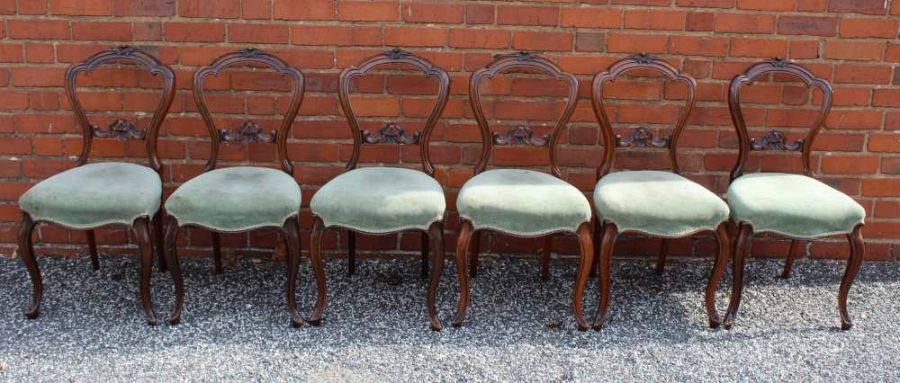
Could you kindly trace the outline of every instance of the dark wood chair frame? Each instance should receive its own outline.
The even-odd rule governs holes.
[[[729,107],[732,119],[738,138],[739,158],[730,175],[731,182],[741,176],[751,151],[801,151],[804,176],[815,177],[811,167],[811,153],[813,142],[827,117],[832,104],[833,92],[831,85],[827,80],[818,77],[800,65],[779,59],[756,63],[732,80],[729,89]],[[740,93],[743,86],[750,85],[759,78],[770,74],[787,75],[800,80],[809,88],[817,88],[822,91],[823,99],[817,115],[809,127],[805,138],[790,143],[782,132],[773,129],[760,139],[750,139],[740,104]],[[851,286],[858,272],[865,254],[865,246],[862,234],[863,224],[859,224],[846,236],[851,249],[849,260],[839,288],[838,305],[842,330],[849,330],[852,326],[852,321],[847,310],[847,297]],[[734,281],[733,290],[724,323],[725,329],[730,329],[734,323],[740,303],[743,287],[743,277],[745,258],[750,252],[754,229],[749,223],[738,224],[738,233],[734,251],[733,274]],[[791,238],[791,244],[782,276],[789,277],[795,256],[810,238]]]
[[[493,145],[521,145],[541,147],[548,147],[551,174],[559,178],[561,174],[557,161],[558,141],[576,107],[579,85],[575,75],[564,72],[556,65],[547,59],[529,52],[520,52],[515,54],[497,56],[494,61],[471,75],[469,83],[469,100],[481,132],[482,142],[481,156],[474,170],[476,175],[484,171],[491,159]],[[480,85],[482,81],[513,70],[527,70],[536,71],[568,85],[568,99],[564,109],[548,137],[534,137],[532,128],[525,126],[510,127],[504,134],[492,133],[482,108]],[[467,260],[471,268],[469,272],[474,277],[477,272],[477,258],[480,245],[479,234],[486,229],[475,230],[472,222],[461,218],[461,226],[458,237],[456,252],[456,260],[460,291],[460,298],[456,315],[451,324],[456,328],[461,325],[465,317],[469,299],[468,275],[466,265]],[[584,317],[582,298],[584,294],[584,287],[593,263],[593,245],[591,239],[591,224],[587,221],[576,230],[581,252],[581,260],[577,278],[576,288],[573,294],[573,310],[579,329],[584,331],[589,327]],[[542,249],[543,279],[547,278],[547,270],[552,236],[564,232],[558,232],[539,235],[546,238]],[[507,233],[503,234],[526,238],[532,237]]]
[[[193,96],[199,111],[207,127],[211,142],[210,156],[203,172],[216,169],[220,143],[244,144],[256,142],[275,143],[276,151],[276,159],[282,171],[292,176],[293,166],[288,157],[286,142],[293,122],[304,98],[305,78],[301,71],[289,65],[278,57],[254,48],[248,48],[221,56],[208,66],[200,69],[195,74],[193,80]],[[262,65],[276,71],[280,75],[291,79],[291,101],[277,131],[265,133],[257,123],[250,121],[243,123],[233,132],[217,128],[206,101],[204,85],[208,76],[217,76],[224,70],[232,66],[249,64]],[[214,257],[214,273],[222,273],[220,242],[220,233],[230,232],[197,225],[180,225],[175,216],[169,216],[165,236],[165,247],[167,259],[175,286],[176,298],[175,309],[168,319],[169,324],[179,323],[184,301],[184,284],[177,254],[176,244],[178,229],[182,227],[199,227],[212,232]],[[284,237],[286,247],[288,278],[286,290],[288,309],[293,327],[303,325],[303,320],[296,307],[296,282],[301,251],[299,214],[288,218],[281,226],[266,227],[275,230]]]
[[[681,174],[677,156],[677,145],[695,103],[696,93],[696,82],[694,78],[680,72],[666,61],[644,54],[639,54],[621,60],[613,64],[608,71],[599,73],[594,77],[592,85],[592,103],[594,112],[601,128],[604,145],[603,162],[597,172],[598,180],[610,172],[617,147],[667,148],[673,174]],[[671,136],[664,138],[655,138],[650,130],[644,127],[633,129],[627,139],[615,134],[604,107],[603,94],[603,84],[614,81],[624,74],[634,70],[647,70],[661,74],[670,81],[684,84],[686,88],[685,106],[674,126]],[[599,267],[600,300],[596,319],[593,325],[595,330],[601,330],[605,322],[609,308],[611,284],[611,262],[615,241],[618,235],[630,232],[646,235],[653,234],[637,231],[620,232],[614,222],[604,221],[595,226],[594,240],[599,242],[597,261]],[[705,294],[705,304],[710,328],[717,328],[720,324],[720,319],[715,304],[716,292],[726,265],[731,245],[727,222],[723,222],[711,233],[716,240],[718,249]],[[657,273],[662,273],[670,238],[663,238],[656,267]],[[700,231],[687,234],[678,238],[690,237],[704,232]]]
[[[449,75],[442,69],[423,58],[399,49],[393,49],[367,59],[356,66],[347,68],[341,72],[339,80],[339,98],[353,136],[353,152],[346,166],[347,172],[357,168],[363,144],[418,144],[420,148],[420,159],[423,170],[428,176],[435,177],[435,168],[430,159],[429,146],[431,135],[448,101],[450,82]],[[397,122],[387,122],[377,133],[360,129],[359,122],[351,104],[351,88],[353,79],[364,77],[377,68],[397,65],[415,68],[427,78],[436,78],[439,87],[434,104],[426,120],[422,133],[408,134]],[[356,243],[356,229],[336,225],[326,226],[322,218],[314,215],[314,221],[310,242],[310,250],[311,258],[315,259],[314,267],[317,284],[317,302],[307,321],[316,326],[321,323],[326,304],[327,294],[324,269],[321,262],[321,238],[327,228],[338,227],[347,232],[349,266],[348,273],[351,277],[355,271]],[[443,231],[443,221],[438,221],[422,232],[421,251],[421,276],[426,279],[428,271],[429,245],[433,254],[431,277],[427,293],[426,304],[432,330],[440,331],[443,327],[437,315],[436,304],[436,293],[444,262]],[[363,233],[371,235],[383,235],[392,233]]]
[[[130,139],[144,140],[149,166],[160,175],[162,170],[157,150],[157,138],[160,127],[174,98],[175,76],[171,68],[161,63],[154,57],[136,48],[128,46],[120,46],[94,54],[83,62],[69,67],[66,72],[66,95],[82,131],[82,150],[76,162],[76,167],[88,163],[93,138],[113,138],[122,141]],[[76,88],[78,74],[92,72],[101,66],[112,63],[127,63],[140,65],[154,76],[161,76],[163,83],[161,98],[154,111],[150,122],[146,130],[142,131],[131,122],[123,119],[117,119],[106,128],[102,128],[90,123],[84,108],[77,97]],[[159,269],[165,272],[166,264],[161,254],[162,244],[161,221],[159,211],[152,217],[138,217],[129,228],[136,237],[140,253],[140,279],[139,286],[141,303],[148,323],[152,325],[157,323],[151,299],[150,288],[154,248],[158,255]],[[43,295],[42,277],[34,254],[32,234],[36,225],[44,223],[62,225],[49,221],[36,221],[27,213],[23,211],[23,219],[18,236],[19,253],[32,281],[32,302],[25,310],[26,318],[33,319],[38,317]],[[94,230],[108,225],[103,225],[87,230],[87,239],[93,270],[99,270],[100,266]],[[67,228],[77,230],[85,230],[82,228]]]

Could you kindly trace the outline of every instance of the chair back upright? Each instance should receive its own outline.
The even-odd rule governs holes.
[[[173,70],[154,57],[137,48],[129,46],[119,46],[108,50],[105,50],[93,55],[81,63],[70,66],[67,70],[65,76],[65,89],[66,95],[76,117],[77,123],[81,127],[83,144],[81,152],[76,162],[76,166],[87,164],[90,155],[93,138],[113,138],[122,141],[133,139],[144,140],[148,165],[158,173],[161,171],[161,163],[158,156],[157,145],[157,139],[160,127],[174,99],[175,77]],[[134,122],[121,118],[113,120],[105,129],[91,123],[81,102],[76,91],[78,75],[84,73],[90,73],[102,66],[116,63],[136,64],[146,69],[152,76],[162,76],[162,93],[147,128],[143,130],[138,129]]]

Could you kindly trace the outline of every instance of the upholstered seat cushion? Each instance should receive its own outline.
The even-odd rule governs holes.
[[[727,193],[728,202],[731,208],[733,219],[738,223],[750,223],[755,232],[773,232],[797,238],[811,238],[851,232],[855,226],[864,222],[865,214],[864,208],[847,195],[817,180],[803,175],[779,173],[755,173],[742,176],[732,182]]]
[[[575,232],[582,223],[589,222],[592,214],[589,202],[581,191],[564,181],[549,174],[524,169],[493,169],[479,174],[472,178],[460,189],[457,200],[457,209],[461,218],[471,221],[475,229],[488,229],[518,235],[534,236],[555,232]]]
[[[281,227],[288,218],[299,214],[301,203],[301,190],[293,177],[280,170],[260,167],[231,167],[213,170],[202,174],[181,185],[165,202],[166,213],[177,218],[180,225],[196,225],[221,231],[242,231],[262,227]]]
[[[615,223],[620,232],[635,231],[662,237],[680,237],[701,231],[714,230],[729,218],[729,210],[727,204],[718,196],[704,187],[680,175],[666,171],[651,171],[623,171],[605,175],[596,185],[593,197],[599,221],[607,220]]]
[[[443,219],[446,208],[445,196],[441,185],[434,179],[421,171],[403,168],[385,167],[370,167],[355,169],[342,174],[327,183],[313,195],[310,205],[313,214],[321,218],[326,226],[339,226],[369,233],[385,233],[413,229],[427,230],[432,223]]]
[[[112,162],[105,163],[92,163],[70,169],[55,175],[35,185],[20,197],[19,204],[20,208],[31,215],[34,220],[51,222],[76,229],[97,227],[108,224],[132,224],[134,220],[142,216],[151,217],[159,210],[162,191],[162,185],[158,174],[151,168],[136,164]]]

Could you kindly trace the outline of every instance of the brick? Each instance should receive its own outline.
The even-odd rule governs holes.
[[[189,41],[196,42],[221,42],[225,41],[226,31],[225,25],[221,23],[193,23],[169,22],[164,24],[163,29],[164,37],[166,41],[179,42],[185,42]]]
[[[874,152],[879,152],[900,153],[900,134],[896,133],[873,133],[869,135],[868,150]]]
[[[335,14],[334,2],[331,0],[273,0],[273,16],[275,19],[296,20],[330,20],[334,18]]]
[[[862,194],[866,196],[871,196],[876,197],[880,196],[889,197],[893,197],[900,196],[900,179],[896,178],[890,178],[888,179],[880,178],[874,179],[864,179],[862,186]]]
[[[862,61],[877,61],[881,60],[885,48],[885,44],[880,42],[876,43],[855,41],[831,40],[826,45],[825,54],[825,58],[830,59],[836,59]]]
[[[652,53],[665,53],[667,49],[668,39],[665,35],[640,35],[624,33],[612,33],[608,35],[608,44],[607,48],[609,52],[633,53],[637,52]]]
[[[24,46],[21,44],[0,44],[0,62],[8,63],[12,63],[23,62],[25,58],[24,51]]]
[[[790,35],[804,35],[827,36],[835,36],[836,32],[837,22],[837,18],[825,17],[793,16],[781,16],[778,20],[778,25],[777,30],[779,34]]]
[[[579,27],[602,28],[617,28],[621,26],[622,11],[617,9],[597,8],[582,8],[562,8],[560,16],[560,25],[564,27]]]
[[[290,31],[287,25],[259,24],[252,24],[243,23],[239,24],[228,24],[228,39],[230,42],[249,43],[266,43],[273,44],[288,43],[290,38]]]
[[[736,8],[749,10],[774,11],[791,11],[795,9],[797,5],[795,0],[738,0]]]
[[[830,129],[862,129],[875,130],[880,129],[882,125],[883,113],[879,111],[869,110],[832,110],[825,122]]]
[[[203,18],[238,18],[240,15],[240,0],[178,0],[178,15],[182,17]]]
[[[381,27],[350,26],[310,26],[293,27],[291,31],[291,43],[297,45],[335,45],[339,46],[366,45],[383,45]]]
[[[880,106],[889,107],[900,108],[900,89],[875,89],[873,97],[873,106]]]
[[[360,21],[394,21],[398,20],[399,12],[399,6],[397,1],[338,1],[337,14],[339,20]]]
[[[425,27],[386,27],[384,31],[385,44],[395,46],[446,46],[449,34],[446,29]]]
[[[795,59],[812,59],[819,58],[819,45],[818,41],[791,41],[790,48],[790,58]]]
[[[78,1],[62,0],[51,0],[49,3],[49,10],[51,14],[64,15],[104,16],[112,14],[112,5],[110,0],[82,0]]]
[[[568,32],[530,32],[520,31],[513,34],[513,48],[523,50],[552,51],[570,51],[573,47],[573,34]]]
[[[852,64],[844,64],[835,67],[835,76],[834,81],[838,83],[878,84],[886,84],[891,81],[892,73],[892,68],[888,66],[864,65]]]
[[[261,20],[270,19],[272,15],[272,5],[270,0],[242,0],[241,5],[241,18],[248,20]]]
[[[556,26],[559,18],[559,9],[555,7],[536,7],[514,6],[506,6],[502,5],[497,7],[497,24],[520,25]]]
[[[715,14],[711,12],[691,12],[686,14],[685,30],[690,31],[710,31],[714,30],[716,21]]]
[[[38,15],[47,14],[48,10],[47,7],[47,3],[44,1],[19,1],[17,10],[19,14],[32,15]]]
[[[882,0],[829,0],[828,12],[849,12],[878,15],[884,15],[886,11],[887,2]]]
[[[459,4],[426,3],[420,2],[415,3],[409,3],[403,4],[401,11],[403,21],[423,23],[435,23],[458,24],[463,23],[465,16],[465,8]]]
[[[456,48],[508,48],[510,44],[510,32],[502,30],[470,29],[454,29],[450,31],[449,46]]]
[[[8,36],[15,39],[59,40],[64,40],[69,38],[69,26],[68,22],[61,20],[39,20],[12,19],[7,20]]]
[[[494,5],[482,4],[467,4],[465,10],[465,18],[467,24],[490,24],[494,22],[496,13]]]
[[[716,15],[714,30],[717,32],[742,33],[752,33],[769,34],[775,31],[776,20],[775,16],[767,14],[720,13]]]
[[[897,37],[899,25],[897,19],[863,18],[843,18],[840,23],[840,36],[851,38],[885,38],[892,39]]]
[[[736,38],[731,40],[730,55],[737,57],[751,57],[766,58],[779,57],[783,58],[787,56],[789,46],[789,42],[786,40],[762,39]]]
[[[676,0],[676,5],[680,7],[691,7],[714,8],[733,8],[735,5],[735,0]]]
[[[112,5],[112,14],[115,16],[174,16],[176,13],[176,0],[113,0]]]
[[[637,10],[626,10],[624,16],[624,24],[625,28],[636,29],[663,30],[683,30],[685,27],[686,14],[682,11],[659,10],[653,9],[639,9]]]
[[[605,45],[605,33],[585,32],[580,31],[576,33],[575,47],[576,51],[593,52],[600,52],[604,51]]]
[[[866,155],[830,155],[822,157],[822,171],[829,174],[870,174],[874,173],[878,170],[880,162],[878,156]]]
[[[675,35],[670,37],[669,42],[669,52],[675,54],[710,56],[723,56],[727,55],[728,43],[727,39],[714,37],[679,36]]]
[[[119,22],[73,22],[71,25],[73,40],[80,40],[115,41],[129,41],[133,39],[132,31],[132,27],[131,23]]]
[[[38,87],[47,86],[63,86],[65,68],[52,68],[40,67],[30,68],[25,67],[21,68],[11,68],[12,82],[14,86],[34,86]]]

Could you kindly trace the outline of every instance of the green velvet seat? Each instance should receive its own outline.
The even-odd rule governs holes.
[[[474,229],[488,229],[517,235],[534,236],[557,232],[576,232],[581,224],[590,221],[592,213],[589,202],[582,192],[570,184],[552,175],[535,171],[519,169],[494,169],[480,173],[466,182],[459,192],[457,200],[457,209],[461,218],[471,221]]]
[[[50,222],[77,229],[87,229],[109,224],[119,224],[132,225],[137,217],[151,217],[159,210],[162,191],[162,185],[158,174],[150,167],[129,163],[107,162],[87,164],[64,171],[38,183],[21,196],[19,203],[20,208],[31,215],[34,220]]]
[[[602,177],[595,187],[593,198],[599,221],[607,220],[615,223],[620,232],[635,231],[661,237],[676,238],[703,231],[715,231],[720,224],[728,220],[729,212],[727,204],[718,196],[704,187],[674,172],[645,170],[646,171],[624,171],[608,174]]]
[[[748,223],[752,225],[754,232],[773,232],[795,238],[813,238],[830,235],[850,233],[858,225],[863,223],[865,216],[864,208],[847,195],[815,179],[803,175],[779,173],[755,173],[741,176],[732,182],[727,193],[727,199],[732,211],[732,217],[738,223]]]
[[[291,176],[281,170],[261,167],[231,167],[213,170],[199,175],[180,186],[167,200],[165,206],[167,214],[176,218],[180,226],[191,225],[201,226],[224,232],[233,232],[244,231],[262,227],[272,227],[281,228],[287,218],[299,214],[301,203],[301,191],[299,186]]]
[[[313,197],[310,203],[310,208],[314,215],[322,219],[326,227],[338,226],[368,233],[387,233],[415,229],[427,231],[432,224],[442,220],[446,209],[446,202],[442,187],[435,179],[420,171],[410,169],[389,167],[369,167],[355,169],[342,174],[325,184]]]

